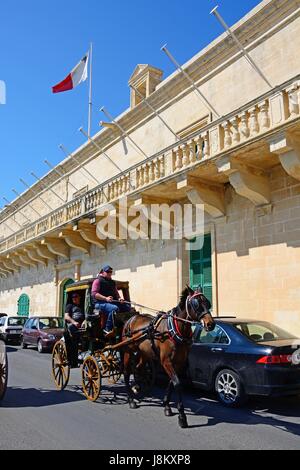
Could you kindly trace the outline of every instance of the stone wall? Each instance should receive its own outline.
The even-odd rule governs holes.
[[[76,250],[71,249],[71,262],[81,261],[81,278],[88,278],[96,275],[101,265],[107,263],[114,267],[116,279],[129,281],[131,297],[133,301],[158,309],[167,309],[175,306],[179,293],[177,287],[178,280],[177,269],[177,241],[133,241],[129,240],[126,246],[114,241],[110,241],[106,252],[92,245],[90,257]],[[35,314],[54,315],[58,314],[59,298],[59,284],[66,279],[75,277],[75,266],[64,267],[66,262],[62,260],[56,280],[54,264],[50,263],[47,267],[39,267],[21,268],[19,273],[0,281],[0,311],[12,315],[17,313],[17,300],[22,293],[28,294],[30,298],[30,313]]]
[[[227,206],[227,221],[216,225],[216,234],[219,302],[219,315],[236,315],[242,317],[263,319],[272,321],[292,331],[295,329],[300,335],[300,183],[286,174],[281,167],[276,167],[272,172],[270,179],[273,209],[271,213],[263,216],[244,198],[237,195],[228,186],[227,197],[232,200]]]

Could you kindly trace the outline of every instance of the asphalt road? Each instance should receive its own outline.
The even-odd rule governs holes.
[[[189,429],[181,430],[177,424],[177,416],[165,418],[161,405],[162,389],[156,387],[151,398],[145,398],[138,410],[130,410],[127,404],[122,382],[116,386],[104,386],[98,402],[92,404],[86,400],[80,390],[80,376],[78,370],[71,370],[71,382],[64,392],[57,392],[51,379],[49,354],[39,354],[34,350],[23,350],[13,346],[8,348],[9,366],[9,385],[6,396],[0,407],[0,449],[112,449],[116,450],[133,449],[169,450],[192,449],[300,449],[300,398],[252,400],[246,408],[236,410],[226,409],[210,396],[198,391],[186,391],[185,400],[189,424]]]

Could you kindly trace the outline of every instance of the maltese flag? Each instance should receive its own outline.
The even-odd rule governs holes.
[[[87,70],[88,64],[89,54],[87,53],[64,80],[52,87],[52,93],[58,93],[70,90],[74,88],[82,82],[86,80],[88,76]]]

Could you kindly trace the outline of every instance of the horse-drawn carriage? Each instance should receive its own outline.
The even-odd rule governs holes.
[[[0,401],[3,399],[6,392],[7,387],[8,373],[8,366],[6,348],[4,341],[0,341]]]
[[[137,313],[134,309],[130,312],[117,317],[115,324],[115,337],[110,340],[103,335],[101,324],[101,315],[93,310],[91,302],[91,288],[93,279],[70,285],[67,289],[67,303],[73,292],[80,293],[81,305],[85,312],[86,320],[81,333],[75,367],[81,366],[82,388],[87,400],[96,401],[100,394],[102,378],[106,378],[109,383],[116,383],[123,373],[130,408],[136,408],[135,398],[138,391],[144,392],[145,388],[150,388],[154,381],[155,360],[160,363],[170,379],[163,401],[165,416],[173,416],[170,404],[171,396],[173,389],[177,395],[178,423],[183,428],[188,427],[182,397],[179,374],[185,366],[190,346],[192,342],[192,324],[199,323],[208,331],[214,330],[215,324],[210,312],[211,305],[200,289],[194,291],[188,286],[183,290],[178,305],[167,312],[157,312],[155,316]],[[52,367],[54,379],[58,389],[63,390],[69,382],[71,364],[74,366],[72,354],[72,341],[66,327],[64,339],[55,344],[52,356]],[[122,291],[124,300],[130,302],[128,282],[117,282],[117,288]],[[135,386],[130,386],[130,377],[133,373],[135,380]]]
[[[80,297],[80,306],[85,314],[85,320],[79,330],[78,342],[74,341],[66,325],[63,338],[54,345],[52,356],[52,372],[57,389],[62,390],[68,385],[71,369],[81,367],[82,390],[89,401],[96,401],[101,392],[102,379],[107,379],[108,384],[114,384],[121,378],[122,370],[122,331],[125,322],[138,312],[132,307],[129,312],[120,312],[115,315],[114,335],[109,339],[103,334],[104,319],[101,312],[94,310],[91,298],[91,290],[94,279],[89,279],[69,285],[66,290],[65,306],[71,302],[72,295],[76,292]],[[149,361],[143,369],[134,374],[136,388],[144,392],[150,388],[154,381],[154,365]],[[116,281],[117,288],[126,302],[130,302],[129,285],[128,281]]]

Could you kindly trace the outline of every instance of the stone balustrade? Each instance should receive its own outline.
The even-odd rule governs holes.
[[[23,243],[45,234],[94,211],[102,205],[148,187],[163,179],[170,178],[180,172],[190,168],[212,157],[221,156],[245,143],[269,133],[300,117],[300,79],[294,79],[282,87],[278,87],[257,100],[229,115],[211,123],[197,133],[137,165],[86,193],[32,224],[28,227],[0,243],[0,253],[3,253]]]

